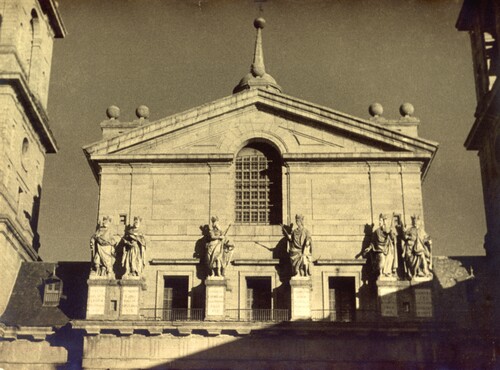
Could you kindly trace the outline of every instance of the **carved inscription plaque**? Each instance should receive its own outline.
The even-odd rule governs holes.
[[[311,317],[310,298],[310,287],[292,287],[292,310],[294,318],[301,317]]]
[[[208,286],[206,292],[207,296],[206,303],[207,303],[206,310],[206,316],[224,316],[224,302],[225,286]]]
[[[101,315],[105,315],[106,286],[89,286],[88,292],[87,311],[87,316]]]
[[[379,290],[380,299],[381,307],[381,315],[387,317],[397,317],[398,315],[397,292],[397,288],[384,287],[383,289],[382,286]]]
[[[416,312],[417,317],[433,317],[432,296],[431,289],[415,289]]]
[[[122,286],[122,291],[121,315],[137,315],[139,308],[139,286]]]

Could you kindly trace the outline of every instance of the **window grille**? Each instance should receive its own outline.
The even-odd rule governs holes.
[[[269,224],[272,205],[270,201],[270,189],[273,183],[270,181],[268,173],[269,166],[269,162],[265,155],[257,151],[253,151],[252,155],[239,155],[236,159],[236,222],[241,223],[264,224]]]

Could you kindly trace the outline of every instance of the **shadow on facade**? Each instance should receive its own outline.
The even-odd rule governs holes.
[[[88,287],[87,282],[88,276],[90,269],[90,263],[86,262],[60,262],[57,264],[56,275],[63,280],[63,294],[60,301],[59,308],[66,316],[73,320],[77,320],[84,319],[86,314],[86,308]],[[73,330],[70,322],[56,331],[48,340],[51,346],[62,347],[66,349],[68,354],[68,363],[56,367],[59,369],[81,369],[84,348],[82,332]]]
[[[485,257],[459,257],[441,258],[434,258],[434,280],[420,283],[417,288],[432,289],[433,318],[420,318],[415,315],[415,295],[411,286],[400,290],[392,297],[397,304],[398,317],[382,317],[371,309],[365,310],[362,301],[352,322],[332,322],[329,318],[319,321],[300,321],[275,323],[223,322],[201,322],[187,335],[180,335],[176,327],[193,327],[193,323],[159,321],[154,324],[164,327],[162,335],[149,335],[138,320],[134,334],[121,336],[117,331],[99,335],[98,341],[105,347],[110,345],[109,334],[123,346],[128,348],[126,358],[117,359],[116,368],[176,369],[324,369],[330,368],[353,369],[421,369],[425,368],[460,369],[495,368],[498,350],[495,346],[495,334],[490,325],[491,307],[482,275],[473,271],[481,271]],[[72,319],[84,318],[87,267],[61,263],[58,272],[65,282],[65,292],[68,300],[61,302],[61,309]],[[80,359],[98,361],[100,355],[83,349],[83,339],[79,331],[64,327],[54,337],[50,344],[64,346],[69,352],[69,368],[78,368]],[[282,291],[273,294],[288,294],[287,285],[282,283]],[[204,327],[217,328],[217,335]],[[244,328],[249,329],[246,335],[240,334]],[[201,285],[194,288],[200,290],[205,288]]]

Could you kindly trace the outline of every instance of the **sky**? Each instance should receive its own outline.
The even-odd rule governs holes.
[[[273,76],[286,94],[362,118],[369,118],[368,106],[376,101],[383,105],[385,118],[398,119],[400,104],[411,102],[420,121],[419,136],[441,143],[440,147],[423,184],[424,217],[427,232],[434,238],[434,255],[484,255],[483,240],[486,229],[478,158],[476,152],[466,151],[463,144],[474,119],[475,99],[471,54],[468,34],[454,29],[462,0],[365,0],[233,0],[58,0],[61,15],[68,31],[67,38],[55,40],[49,95],[48,114],[60,151],[47,156],[43,187],[39,229],[41,245],[39,253],[45,261],[89,260],[89,240],[97,223],[98,185],[80,148],[101,139],[100,122],[106,119],[105,111],[110,104],[121,107],[120,121],[133,121],[136,107],[142,104],[149,106],[152,121],[231,95],[233,88],[248,71],[252,60],[255,35],[253,18],[263,16],[267,23],[263,31],[264,58],[267,72]]]

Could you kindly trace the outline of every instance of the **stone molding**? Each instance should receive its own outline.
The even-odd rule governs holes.
[[[28,117],[28,121],[32,123],[36,132],[38,133],[40,140],[46,151],[46,153],[56,153],[58,150],[57,144],[54,136],[49,126],[49,119],[46,112],[41,103],[36,96],[32,94],[24,76],[20,73],[0,72],[0,83],[12,86],[15,91],[19,96],[19,100],[25,110],[25,113]]]
[[[38,327],[16,326],[7,326],[1,323],[0,324],[0,337],[8,340],[17,339],[30,339],[34,341],[43,341],[50,335],[54,334],[54,329],[51,327]]]
[[[9,216],[4,214],[0,214],[0,224],[6,225],[6,229],[0,227],[0,232],[5,234],[8,239],[10,238],[10,235],[13,235],[16,240],[22,247],[25,253],[30,257],[32,261],[36,261],[40,259],[37,253],[32,247],[32,243],[27,240],[18,230],[24,229],[16,222],[12,220]],[[8,231],[11,234],[7,234],[4,230]]]
[[[409,136],[389,129],[373,122],[351,116],[314,104],[282,94],[259,89],[252,89],[201,106],[148,124],[121,134],[108,140],[104,140],[87,146],[83,148],[87,155],[93,159],[96,155],[108,155],[117,150],[121,151],[126,148],[170,133],[197,123],[213,119],[248,106],[266,107],[273,110],[280,111],[305,119],[314,121],[359,136],[368,138],[402,150],[411,151],[424,150],[433,154],[437,149],[437,143],[417,137]]]

